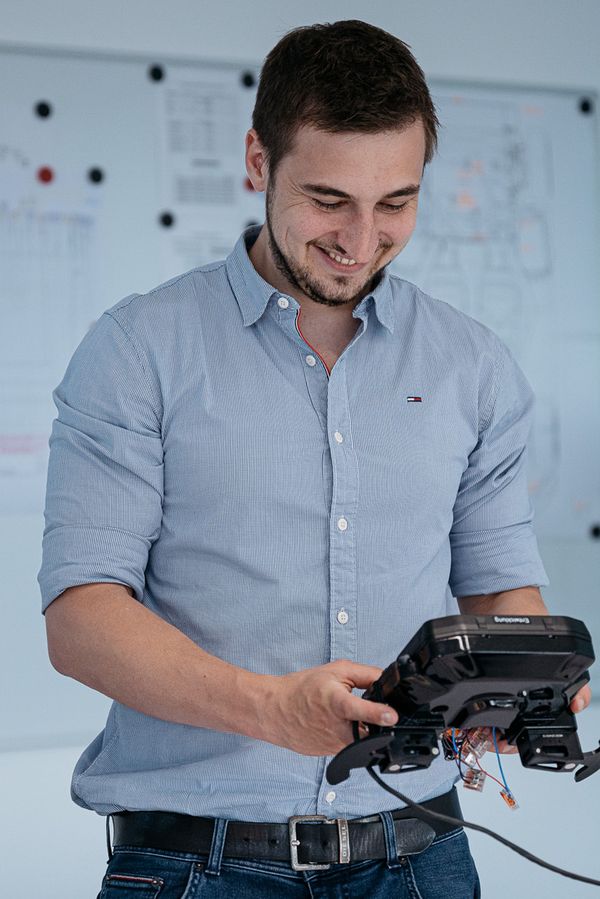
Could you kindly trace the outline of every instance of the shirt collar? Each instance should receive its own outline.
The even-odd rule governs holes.
[[[231,253],[226,260],[226,267],[230,283],[239,306],[245,326],[253,324],[263,315],[271,297],[279,297],[281,293],[261,277],[254,267],[248,254],[261,229],[262,225],[253,225],[243,231]],[[394,330],[394,322],[390,276],[386,266],[377,287],[359,302],[353,312],[353,317],[363,319],[367,317],[369,309],[374,305],[378,320],[393,334]]]

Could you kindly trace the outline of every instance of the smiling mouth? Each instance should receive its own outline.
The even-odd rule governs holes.
[[[350,257],[345,257],[321,246],[315,245],[317,249],[321,251],[322,254],[330,265],[338,271],[342,271],[346,273],[357,272],[365,267],[367,263],[359,263]]]

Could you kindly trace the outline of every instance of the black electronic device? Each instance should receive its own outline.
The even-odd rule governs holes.
[[[337,754],[327,767],[327,780],[333,785],[348,778],[351,768],[378,766],[381,773],[404,772],[428,767],[440,753],[438,741],[452,727],[466,733],[481,726],[502,730],[507,741],[518,748],[523,766],[554,771],[576,771],[574,780],[581,781],[600,769],[600,749],[582,753],[575,718],[569,707],[574,696],[589,680],[588,669],[595,660],[590,634],[582,621],[569,617],[521,615],[456,615],[425,622],[398,657],[364,693],[363,698],[392,705],[400,717],[395,726],[365,725],[368,735],[358,739],[358,723],[354,724],[355,741]]]

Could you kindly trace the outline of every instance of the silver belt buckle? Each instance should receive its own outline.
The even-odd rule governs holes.
[[[307,815],[305,816],[293,816],[288,819],[291,862],[292,868],[297,871],[314,870],[325,870],[330,868],[331,864],[300,863],[298,859],[298,848],[300,844],[296,828],[298,823],[335,823],[338,829],[339,845],[339,863],[350,863],[350,852],[348,823],[346,819],[331,819],[324,815]]]

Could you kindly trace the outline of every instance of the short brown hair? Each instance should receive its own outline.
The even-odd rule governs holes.
[[[382,29],[358,20],[346,20],[338,22],[299,27],[285,34],[266,57],[261,72],[252,119],[252,125],[266,150],[270,174],[273,178],[280,160],[290,152],[296,132],[301,125],[310,125],[328,132],[356,131],[373,133],[406,127],[420,119],[425,131],[425,164],[430,162],[437,148],[437,130],[439,123],[423,72],[405,43]]]

